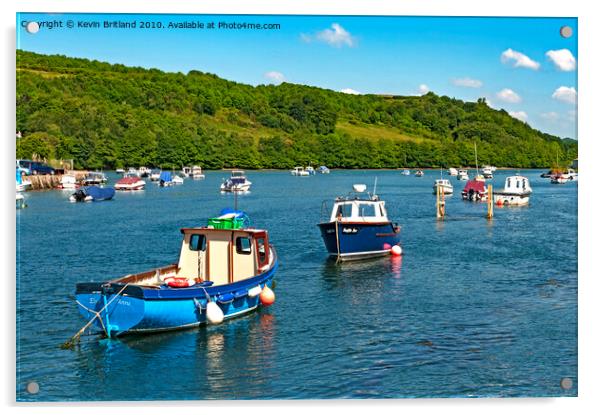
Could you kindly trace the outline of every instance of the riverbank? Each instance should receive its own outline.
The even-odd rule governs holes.
[[[62,178],[64,175],[68,175],[75,176],[76,182],[81,182],[85,178],[89,171],[77,170],[70,170],[65,172],[65,174],[43,175],[35,175],[27,176],[26,179],[31,182],[31,187],[30,185],[29,190],[38,190],[53,189],[58,187],[61,183]]]

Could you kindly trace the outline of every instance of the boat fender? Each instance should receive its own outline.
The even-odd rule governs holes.
[[[269,306],[273,304],[275,300],[275,295],[273,291],[266,284],[261,292],[260,297],[261,304],[264,306]]]
[[[400,256],[402,253],[402,248],[398,245],[393,245],[395,246],[391,247],[390,252],[392,256]]]
[[[211,324],[219,324],[223,322],[224,316],[223,312],[219,306],[214,302],[207,302],[206,313],[207,321]]]
[[[252,288],[248,290],[248,296],[253,298],[259,295],[260,295],[261,291],[262,291],[260,286],[259,285],[257,286]]]
[[[189,282],[187,278],[177,277],[169,277],[164,280],[164,281],[169,287],[174,288],[183,288],[188,287],[190,286]]]

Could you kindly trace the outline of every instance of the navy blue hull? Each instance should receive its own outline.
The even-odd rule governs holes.
[[[357,259],[376,256],[380,256],[388,254],[391,246],[400,244],[401,238],[400,229],[394,226],[391,222],[375,223],[339,223],[332,222],[319,224],[321,232],[326,248],[331,255],[337,255],[345,259]],[[338,231],[338,249],[337,246],[337,229]]]

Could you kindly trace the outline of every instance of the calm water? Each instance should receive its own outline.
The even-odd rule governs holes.
[[[144,193],[118,193],[112,202],[71,205],[63,191],[29,192],[26,196],[29,207],[17,213],[18,278],[17,297],[17,399],[22,400],[87,400],[333,398],[515,396],[575,396],[577,392],[577,184],[552,185],[535,171],[528,173],[534,191],[529,208],[496,208],[494,220],[488,224],[485,204],[471,204],[460,200],[461,181],[452,180],[456,193],[447,203],[448,218],[437,223],[431,186],[439,171],[427,172],[423,178],[401,176],[398,171],[334,171],[330,174],[298,179],[285,172],[249,172],[253,192],[239,199],[240,207],[248,212],[256,226],[267,228],[280,256],[275,306],[217,326],[120,340],[103,340],[87,335],[76,350],[62,350],[58,347],[84,324],[73,301],[75,282],[104,280],[174,262],[179,254],[180,227],[201,225],[233,200],[231,195],[220,195],[218,187],[226,172],[208,172],[205,181],[186,180],[183,186],[161,189],[149,182]],[[377,175],[379,195],[386,201],[390,217],[402,224],[404,260],[386,258],[338,265],[327,258],[317,226],[322,201],[348,192],[354,182],[371,185]],[[40,383],[39,395],[29,395],[23,389],[29,380]],[[572,377],[575,387],[565,392],[559,385],[562,377]],[[493,184],[499,189],[507,172],[498,171]]]

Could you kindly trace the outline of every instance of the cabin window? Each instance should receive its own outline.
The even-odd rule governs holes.
[[[511,183],[510,179],[507,179],[507,183],[506,187],[509,188],[511,187]]]
[[[363,203],[359,204],[359,216],[362,217],[374,217],[376,216],[376,212],[375,205],[373,204],[368,204]]]
[[[205,251],[206,249],[206,239],[205,235],[199,234],[193,234],[190,236],[189,249],[192,251]]]
[[[251,253],[251,242],[250,238],[246,237],[237,237],[236,240],[236,250],[237,254],[250,255]]]
[[[352,213],[352,205],[350,204],[340,204],[337,209],[336,216],[337,217],[351,217]]]
[[[262,237],[256,239],[257,248],[258,262],[259,267],[263,266],[268,263],[268,258],[267,251],[268,247],[266,245],[266,239]]]

